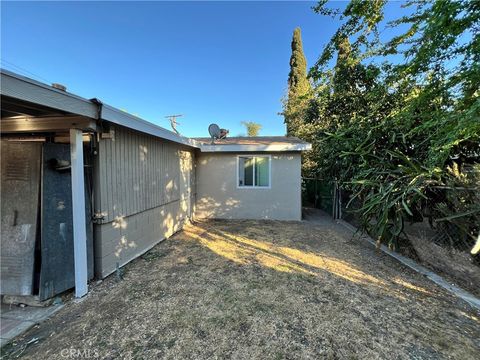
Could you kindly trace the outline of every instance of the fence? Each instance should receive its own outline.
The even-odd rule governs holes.
[[[334,181],[316,178],[302,178],[302,198],[303,206],[312,207],[320,209],[335,217],[336,211],[335,200],[336,198],[337,188]]]

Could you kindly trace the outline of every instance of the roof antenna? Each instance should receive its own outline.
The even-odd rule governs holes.
[[[170,121],[170,124],[173,130],[176,134],[180,135],[176,127],[176,126],[181,124],[176,121],[176,119],[179,117],[183,116],[183,114],[176,114],[178,115],[173,115],[165,116],[166,119],[167,117]]]

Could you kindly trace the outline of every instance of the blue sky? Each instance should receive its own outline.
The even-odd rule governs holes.
[[[313,13],[309,2],[51,2],[2,2],[1,47],[2,67],[18,72],[44,82],[57,82],[66,85],[69,91],[87,98],[97,97],[104,102],[127,111],[169,129],[168,120],[163,117],[172,114],[186,114],[180,121],[179,131],[186,136],[208,136],[207,125],[214,122],[230,130],[231,137],[245,132],[240,121],[254,121],[263,125],[261,135],[285,135],[283,117],[278,115],[281,110],[281,99],[285,92],[289,69],[290,43],[293,30],[297,25],[302,28],[304,48],[309,66],[313,64],[338,25],[334,20]]]

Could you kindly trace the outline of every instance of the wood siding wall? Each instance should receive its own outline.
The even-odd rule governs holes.
[[[113,139],[100,139],[98,153],[95,166],[95,212],[104,216],[95,226],[95,273],[97,277],[103,278],[114,272],[118,266],[122,266],[145,252],[162,240],[181,230],[186,220],[192,216],[194,200],[193,186],[195,181],[194,153],[189,148],[122,127],[115,126]]]
[[[192,167],[193,153],[186,150],[182,150],[180,146],[157,138],[122,127],[116,126],[114,130],[114,139],[101,139],[99,143],[98,179],[100,187],[100,195],[96,203],[96,213],[100,213],[104,216],[102,223],[108,223],[119,217],[125,217],[189,197],[191,186],[180,188],[181,184],[186,182],[190,183],[191,179],[186,179]],[[181,160],[187,158],[187,162]]]

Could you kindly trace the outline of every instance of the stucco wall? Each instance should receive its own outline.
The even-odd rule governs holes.
[[[254,219],[301,220],[301,157],[300,152],[294,153],[271,153],[271,185],[269,189],[237,188],[237,153],[201,153],[197,155],[196,171],[197,185],[197,196],[195,212],[195,217],[202,218]]]
[[[95,226],[95,275],[102,278],[115,271],[117,265],[122,266],[143,253],[159,242],[182,228],[185,220],[191,216],[193,199],[192,184],[195,180],[194,173],[194,153],[189,148],[132,130],[118,126],[112,127],[114,135],[112,139],[100,139],[95,166],[95,214],[103,216]]]

